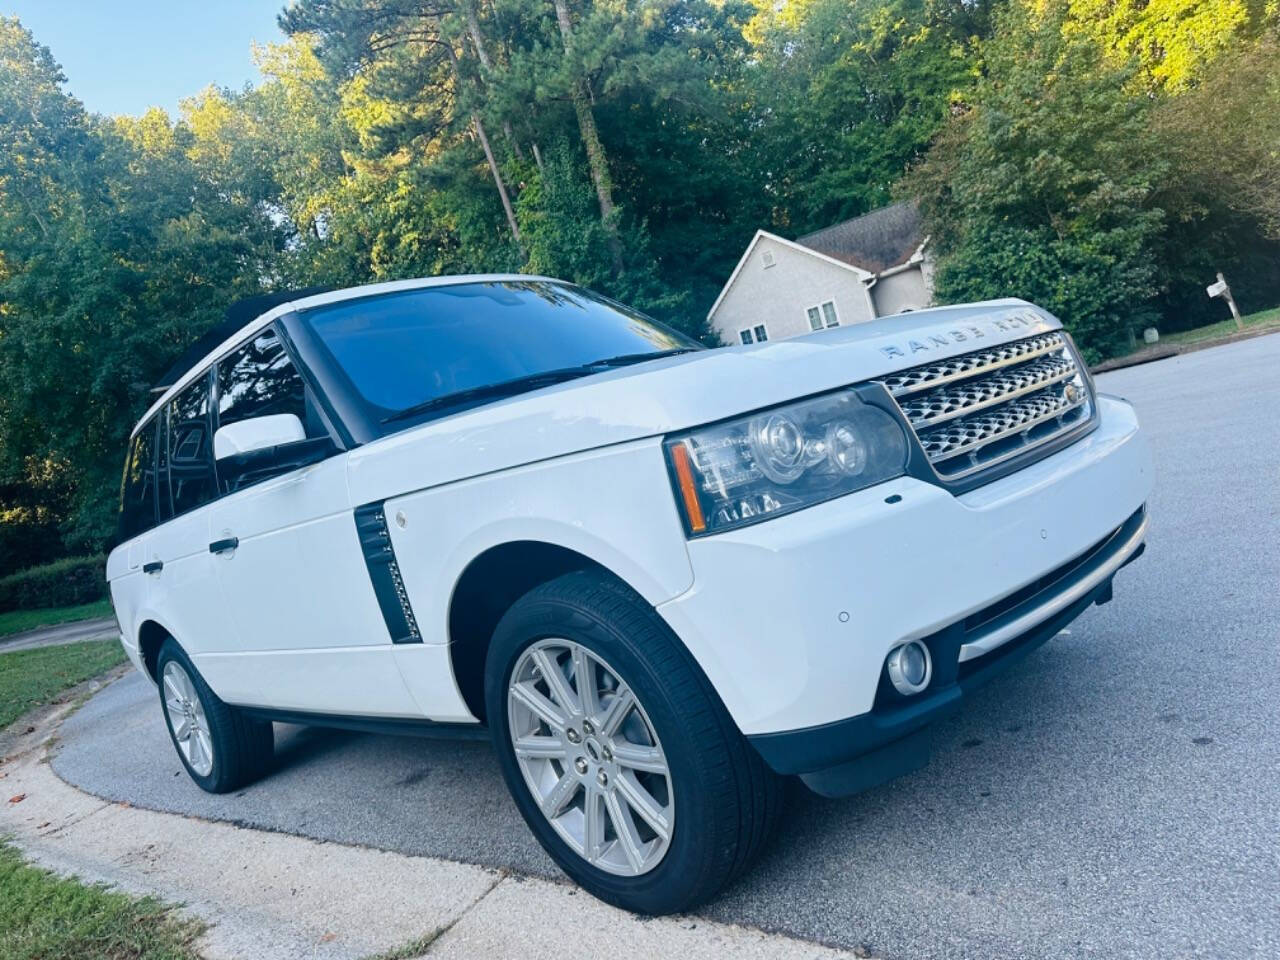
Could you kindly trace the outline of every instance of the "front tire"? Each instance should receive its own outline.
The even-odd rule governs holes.
[[[207,685],[186,654],[171,637],[164,642],[157,659],[157,672],[163,714],[172,743],[191,779],[204,790],[211,793],[225,793],[239,788],[259,778],[270,765],[274,750],[273,729],[271,722],[256,720],[220,700]]]
[[[513,605],[496,628],[486,664],[486,708],[493,739],[505,779],[524,818],[545,849],[566,873],[599,899],[636,912],[656,914],[687,911],[711,897],[747,867],[767,840],[781,812],[782,784],[740,734],[705,677],[667,625],[641,597],[601,573],[584,571],[568,574],[534,589]]]

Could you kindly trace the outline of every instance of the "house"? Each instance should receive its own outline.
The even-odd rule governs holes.
[[[929,306],[932,300],[933,262],[926,250],[929,238],[922,236],[920,217],[915,204],[899,202],[791,241],[761,229],[756,233],[709,312],[707,321],[725,343],[736,344],[781,339]]]

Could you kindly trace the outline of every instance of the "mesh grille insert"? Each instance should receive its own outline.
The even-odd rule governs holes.
[[[1069,342],[1061,332],[1051,332],[894,373],[883,380],[915,432],[931,464],[943,479],[960,479],[1042,446],[1092,417],[1090,394]]]

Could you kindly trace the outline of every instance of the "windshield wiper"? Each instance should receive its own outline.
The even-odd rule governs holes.
[[[508,380],[466,389],[430,399],[387,416],[381,422],[388,423],[411,418],[436,410],[461,405],[474,400],[495,399],[510,396],[621,366],[693,351],[699,348],[677,348],[671,350],[621,355],[590,362],[586,364],[540,372]]]
[[[462,404],[470,401],[510,396],[594,373],[598,369],[594,363],[580,366],[540,372],[512,379],[470,388],[436,397],[412,406],[383,418],[382,424],[409,418],[435,410]]]
[[[685,347],[659,351],[635,353],[621,355],[596,361],[589,365],[608,369],[686,353],[699,351],[698,347]]]

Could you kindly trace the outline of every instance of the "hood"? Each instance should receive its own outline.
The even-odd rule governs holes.
[[[1060,321],[1024,301],[1011,299],[913,312],[782,341],[698,351],[602,373],[503,400],[406,430],[356,449],[348,458],[353,502],[369,502],[406,492],[402,478],[412,476],[415,490],[551,458],[682,430],[886,375],[895,371],[1060,328]]]

